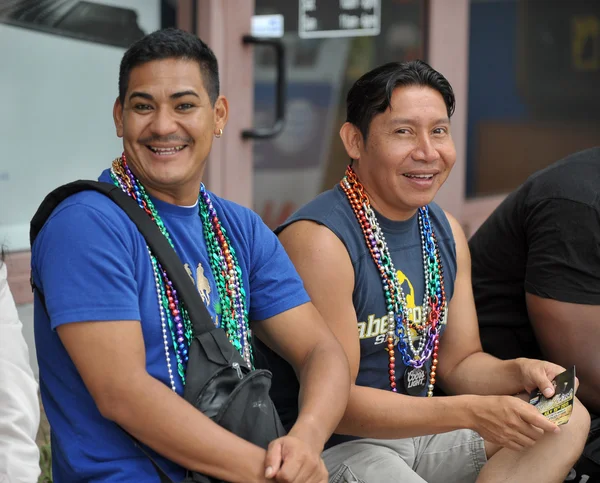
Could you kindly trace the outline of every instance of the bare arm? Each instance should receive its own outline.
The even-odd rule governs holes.
[[[264,482],[264,467],[265,451],[225,430],[200,412],[162,383],[148,374],[145,365],[145,351],[140,323],[136,321],[75,322],[57,328],[59,336],[103,416],[117,423],[137,438],[167,458],[186,468],[234,482]]]
[[[503,361],[483,352],[480,340],[478,323],[472,289],[471,274],[471,260],[466,238],[460,225],[454,217],[446,213],[452,229],[456,245],[457,271],[453,296],[448,306],[448,323],[440,343],[440,354],[437,374],[440,386],[449,394],[514,394],[524,390],[520,380],[519,370],[514,360]],[[489,376],[493,373],[494,377]]]
[[[448,431],[463,426],[459,417],[449,417],[448,411],[457,411],[466,403],[459,398],[415,398],[377,389],[354,385],[359,370],[360,350],[356,316],[352,299],[354,283],[354,271],[346,249],[342,242],[327,228],[308,221],[300,221],[289,226],[279,236],[303,280],[311,299],[343,347],[350,364],[352,386],[349,401],[343,418],[335,432],[366,437],[399,438]]]
[[[483,352],[481,344],[471,281],[471,261],[467,241],[463,231],[456,219],[447,213],[456,244],[457,262],[457,272],[453,297],[449,304],[448,324],[440,343],[438,374],[441,386],[448,394],[483,394],[510,395],[533,389],[528,378],[523,377],[529,373],[528,367],[535,363],[528,359],[518,359],[503,361]],[[561,367],[545,364],[554,371],[550,378],[563,371]]]
[[[526,301],[530,320],[540,346],[544,355],[549,360],[566,368],[576,364],[577,376],[580,383],[577,395],[587,408],[600,415],[600,353],[597,347],[600,337],[600,305],[585,305],[562,302],[526,293]]]
[[[300,382],[299,409],[299,417],[289,434],[309,443],[319,454],[323,449],[324,445],[334,430],[342,416],[347,403],[350,380],[347,359],[341,346],[326,325],[312,303],[306,303],[271,318],[254,324],[254,332],[267,345],[292,365]]]

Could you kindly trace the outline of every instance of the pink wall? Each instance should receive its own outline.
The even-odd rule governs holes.
[[[469,237],[502,200],[505,195],[467,200],[465,194],[467,130],[468,70],[469,12],[469,0],[430,0],[429,37],[429,60],[432,66],[446,76],[453,87],[456,98],[456,110],[452,120],[452,132],[457,151],[457,160],[453,171],[435,200],[459,220]]]

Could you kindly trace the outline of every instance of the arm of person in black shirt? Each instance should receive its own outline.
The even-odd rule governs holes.
[[[527,241],[529,247],[525,280],[526,300],[530,320],[544,357],[564,367],[575,365],[580,384],[577,397],[593,412],[600,413],[600,352],[598,348],[600,341],[600,215],[594,206],[565,199],[553,199],[541,202],[531,208],[526,227]]]
[[[526,298],[529,315],[536,336],[544,357],[564,367],[576,366],[576,373],[580,383],[577,396],[590,411],[596,414],[600,414],[600,352],[597,347],[600,342],[600,305],[589,305],[575,304],[544,298],[527,293]]]

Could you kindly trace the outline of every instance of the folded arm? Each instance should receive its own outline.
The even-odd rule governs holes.
[[[138,439],[165,457],[188,469],[207,474],[232,482],[264,481],[264,465],[265,451],[225,430],[200,412],[165,385],[148,374],[145,365],[145,351],[140,322],[136,321],[104,321],[63,324],[57,328],[59,336],[102,415],[118,424]]]
[[[270,318],[254,324],[254,333],[268,346],[292,365],[300,383],[299,406],[299,416],[290,433],[308,443],[320,454],[343,414],[348,397],[350,379],[347,361],[343,349],[325,323],[312,303],[306,303]]]

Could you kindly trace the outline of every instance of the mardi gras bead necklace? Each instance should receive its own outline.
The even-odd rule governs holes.
[[[234,249],[213,205],[209,194],[202,183],[199,195],[199,215],[202,221],[204,238],[207,246],[211,270],[217,286],[221,309],[221,318],[219,326],[225,330],[230,341],[243,357],[249,368],[253,367],[253,358],[245,291],[243,287],[242,274]],[[189,346],[193,336],[192,324],[184,306],[178,299],[177,292],[168,275],[150,249],[147,247],[153,269],[160,316],[166,361],[172,390],[176,390],[171,361],[168,332],[170,333],[178,373],[184,386]],[[124,153],[121,158],[114,159],[111,169],[111,177],[114,183],[135,200],[157,225],[172,247],[172,239],[154,205],[143,186],[131,171]]]
[[[387,348],[389,360],[388,368],[391,391],[397,392],[397,383],[395,374],[397,348],[406,367],[404,375],[404,385],[408,394],[419,395],[427,385],[427,396],[433,396],[437,364],[440,329],[446,310],[446,300],[443,279],[443,269],[437,241],[430,221],[428,205],[418,209],[418,219],[423,258],[425,288],[421,322],[410,322],[405,295],[395,269],[385,238],[367,194],[351,166],[347,166],[345,175],[340,184],[354,212],[363,233],[368,249],[381,277],[387,312]],[[425,363],[433,356],[429,381],[424,368]],[[411,336],[411,330],[415,332],[419,340],[416,347]],[[395,346],[395,339],[399,340]]]

